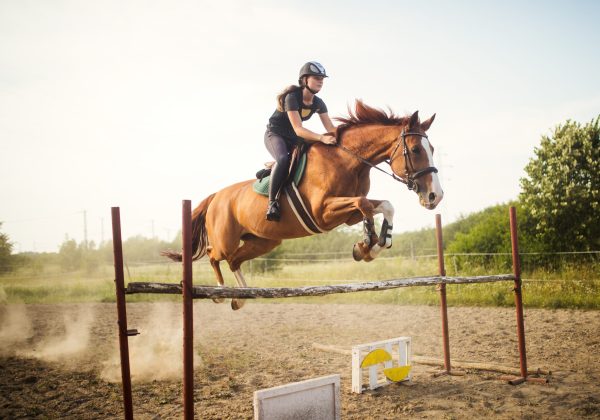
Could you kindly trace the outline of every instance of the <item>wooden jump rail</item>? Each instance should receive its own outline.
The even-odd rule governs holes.
[[[129,362],[128,337],[138,334],[136,330],[127,330],[127,324],[125,294],[141,293],[177,294],[183,296],[183,331],[184,370],[183,403],[185,420],[194,418],[193,384],[193,299],[228,298],[252,299],[259,298],[280,298],[306,296],[319,296],[331,294],[386,290],[403,287],[424,286],[436,285],[440,294],[444,359],[444,369],[441,373],[450,375],[459,373],[451,370],[446,297],[446,284],[463,284],[484,283],[500,281],[514,281],[514,289],[517,325],[517,333],[520,364],[520,376],[500,377],[514,385],[527,381],[545,383],[547,379],[528,376],[526,356],[519,255],[518,248],[516,213],[514,206],[509,209],[513,268],[513,274],[467,277],[446,277],[444,265],[441,220],[441,215],[436,214],[436,231],[439,271],[439,276],[395,279],[374,282],[288,288],[284,287],[272,288],[235,288],[192,284],[191,215],[191,202],[184,199],[182,210],[183,268],[183,279],[181,284],[171,283],[129,283],[126,289],[124,285],[123,263],[120,216],[120,208],[112,207],[113,241],[117,310],[122,373],[124,412],[126,419],[133,419],[133,413]]]
[[[320,296],[333,294],[388,290],[397,288],[417,286],[429,286],[443,284],[455,284],[484,283],[502,281],[515,281],[515,276],[511,274],[502,275],[477,276],[469,277],[422,277],[395,279],[383,281],[319,286],[308,286],[292,288],[280,287],[261,288],[247,287],[227,287],[200,285],[192,286],[192,298],[197,299],[228,298],[250,299],[263,298],[283,298],[309,296]],[[182,294],[182,284],[170,283],[133,282],[128,284],[125,293],[130,294],[146,293],[157,294]]]

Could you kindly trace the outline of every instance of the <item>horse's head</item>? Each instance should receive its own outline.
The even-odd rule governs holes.
[[[428,209],[434,209],[444,196],[433,160],[433,148],[428,139],[426,133],[434,120],[435,114],[429,119],[421,123],[417,111],[410,117],[398,117],[392,113],[388,115],[384,111],[367,106],[361,100],[357,100],[354,113],[350,108],[348,117],[337,118],[342,124],[338,126],[336,136],[340,142],[339,146],[347,152],[355,156],[361,162],[373,167],[378,163],[385,161],[389,163],[395,175],[418,194],[421,205]]]
[[[417,110],[410,118],[408,124],[402,126],[401,131],[393,145],[390,157],[390,164],[393,172],[407,182],[409,188],[413,190],[418,194],[421,205],[430,210],[434,209],[443,198],[443,191],[441,187],[433,159],[434,148],[429,141],[426,133],[435,118],[435,114],[425,122],[420,122]]]

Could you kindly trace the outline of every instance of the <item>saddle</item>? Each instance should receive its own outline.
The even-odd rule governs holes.
[[[293,149],[287,176],[282,186],[282,190],[288,185],[292,183],[298,186],[302,178],[306,164],[306,157],[307,147],[303,143],[302,145],[296,145]],[[269,194],[269,186],[271,170],[275,162],[266,162],[264,168],[258,171],[256,174],[257,181],[253,185],[254,191],[261,195],[268,196]]]
[[[310,234],[324,233],[327,230],[321,229],[312,216],[298,190],[297,187],[300,183],[306,166],[307,156],[307,146],[301,145],[294,148],[292,152],[292,156],[287,178],[284,182],[281,191],[297,219],[306,232]],[[258,171],[256,175],[258,179],[253,185],[254,192],[268,197],[269,193],[269,185],[271,169],[274,162],[265,163],[266,168]]]

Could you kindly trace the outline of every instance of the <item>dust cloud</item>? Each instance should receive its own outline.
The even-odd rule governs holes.
[[[135,322],[133,326],[139,331],[140,335],[129,337],[129,345],[131,376],[134,381],[143,381],[177,379],[182,378],[183,348],[182,314],[180,310],[170,304],[154,303],[150,314],[142,320]],[[113,346],[115,350],[109,359],[104,362],[101,377],[105,380],[112,382],[117,382],[121,380],[119,348],[118,342]],[[201,363],[199,356],[194,353],[194,367],[198,367]]]
[[[63,313],[63,323],[58,322],[40,341],[35,344],[33,349],[21,352],[22,356],[29,357],[51,362],[71,362],[75,359],[85,356],[89,348],[92,325],[95,317],[95,311],[88,306],[80,305],[75,312]]]
[[[27,340],[33,336],[33,330],[31,321],[27,314],[26,304],[7,304],[7,297],[6,293],[2,287],[0,287],[0,355],[9,355],[26,345]]]

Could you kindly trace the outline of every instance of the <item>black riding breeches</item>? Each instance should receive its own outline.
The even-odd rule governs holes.
[[[274,200],[278,192],[286,178],[288,173],[291,156],[292,146],[290,141],[286,141],[283,137],[268,130],[267,130],[264,137],[265,146],[276,162],[272,169],[270,177],[269,194],[269,200]]]

